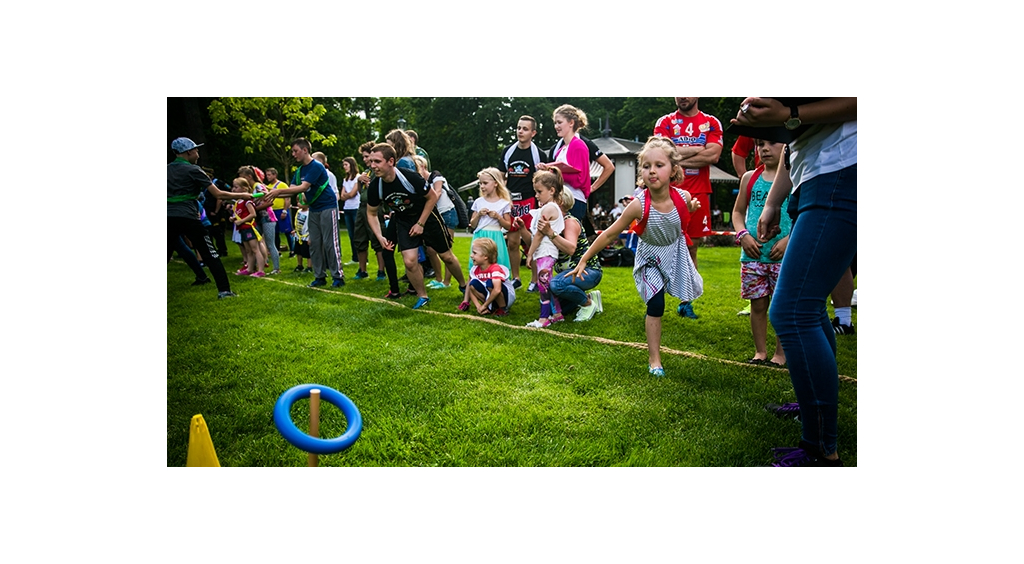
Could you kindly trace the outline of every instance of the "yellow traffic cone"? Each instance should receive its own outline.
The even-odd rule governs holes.
[[[186,467],[219,467],[220,466],[210,434],[204,419],[201,414],[193,416],[190,426],[190,431]]]

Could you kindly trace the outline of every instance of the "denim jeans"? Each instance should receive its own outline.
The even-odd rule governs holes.
[[[567,270],[552,277],[550,284],[552,294],[558,299],[564,314],[570,313],[587,303],[586,291],[591,290],[599,284],[603,275],[603,270],[597,269],[585,268],[583,278],[577,278],[574,282],[571,276],[572,270]]]
[[[826,308],[826,300],[850,264],[856,252],[857,222],[857,166],[853,165],[839,171],[821,175],[803,183],[799,188],[798,216],[793,226],[770,308],[770,319],[785,352],[791,378],[800,408],[802,441],[817,446],[825,456],[837,451],[838,377],[835,336]]]
[[[356,245],[355,232],[356,220],[359,209],[345,209],[343,211],[346,228],[349,237],[350,243],[352,261],[358,261],[358,254],[359,252]]]
[[[259,225],[260,231],[267,248],[269,256],[274,270],[280,270],[280,255],[277,247],[275,243],[276,235],[277,222],[265,221],[261,221]]]

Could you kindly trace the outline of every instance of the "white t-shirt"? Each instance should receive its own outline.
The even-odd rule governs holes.
[[[358,209],[360,204],[359,188],[357,179],[343,180],[343,189],[346,194],[350,193],[354,191],[355,195],[350,199],[344,201],[344,209],[347,210]]]
[[[455,205],[442,186],[441,192],[438,200],[436,206],[438,213],[444,213],[455,208]],[[437,175],[433,180],[429,187],[432,190],[439,180],[442,184],[445,180],[443,176]]]
[[[499,198],[493,202],[489,202],[482,197],[480,197],[473,202],[472,211],[475,212],[487,209],[496,211],[499,215],[503,215],[511,213],[511,202]],[[481,214],[477,226],[474,233],[485,229],[496,230],[501,230],[501,226],[497,220],[489,216]]]
[[[817,176],[844,169],[857,163],[857,121],[850,121],[839,124],[826,124],[816,125],[790,144],[790,160],[792,167],[790,173],[794,191],[803,183]]]
[[[533,217],[531,227],[531,231],[534,237],[538,236],[539,223],[542,214],[547,210],[553,211],[556,219],[551,221],[551,227],[553,232],[556,236],[562,233],[565,225],[564,218],[560,207],[553,202],[549,202],[538,210],[532,210],[529,212]],[[534,260],[545,256],[557,259],[559,255],[559,251],[551,239],[544,235],[540,235],[542,238],[533,256]]]

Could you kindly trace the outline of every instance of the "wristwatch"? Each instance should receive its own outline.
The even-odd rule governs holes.
[[[795,106],[790,107],[790,119],[784,123],[785,128],[789,130],[794,130],[801,126],[801,121],[798,115],[798,106],[794,105]]]

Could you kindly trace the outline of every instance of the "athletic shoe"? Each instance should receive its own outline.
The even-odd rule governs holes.
[[[772,413],[777,417],[783,419],[792,418],[796,420],[800,419],[799,404],[797,403],[788,403],[784,404],[769,404],[765,406],[766,410]]]
[[[257,272],[251,274],[250,276],[252,277],[261,278],[266,276],[265,272],[261,271],[257,271]]]
[[[418,292],[410,285],[407,289],[405,293],[409,295],[418,295]]]
[[[575,321],[576,322],[583,322],[588,321],[594,317],[598,309],[596,300],[591,297],[591,305],[589,306],[584,305],[579,307]]]
[[[273,275],[280,274],[281,271],[278,269],[274,269],[268,274]]]
[[[738,316],[748,316],[752,313],[751,312],[750,304],[748,303],[745,308],[737,313]]]
[[[458,310],[463,312],[468,311],[470,303],[466,301],[462,301],[457,307]]]
[[[842,325],[839,321],[838,317],[835,317],[832,322],[833,328],[836,335],[851,335],[855,333],[855,329],[852,323],[849,325]]]
[[[312,282],[308,284],[308,287],[315,287],[326,286],[326,282],[325,278],[317,278],[312,281]]]
[[[378,271],[375,281],[381,281],[386,279],[386,275],[384,271]]]
[[[415,304],[412,309],[419,309],[423,307],[430,302],[430,298],[428,297],[420,297]]]
[[[602,295],[599,290],[593,290],[589,295],[592,301],[597,303],[597,312],[603,313],[603,306]]]
[[[534,293],[538,291],[538,287],[537,283],[533,282],[531,282],[528,287],[527,291],[533,293]]]
[[[443,289],[449,287],[444,284],[435,280],[431,280],[425,285],[429,289]]]
[[[297,266],[293,271],[295,273],[302,273],[304,270],[305,269],[301,266]]]
[[[335,288],[345,287],[345,282],[344,278],[336,278],[334,279],[333,280],[332,287]]]
[[[852,299],[851,302],[851,307],[856,307],[857,305],[857,290],[855,289],[853,293]]]
[[[354,279],[358,280],[368,278],[368,274],[364,271],[358,271],[354,277]]]
[[[223,291],[218,293],[218,299],[237,297],[237,294],[236,294],[231,291]]]
[[[236,275],[241,276],[247,276],[251,274],[246,268],[243,268],[235,272]]]
[[[665,377],[665,372],[663,367],[657,367],[657,368],[649,366],[649,374],[658,377]]]
[[[212,281],[208,278],[204,278],[202,279],[198,279],[194,281],[191,285],[194,286],[198,286],[210,283]]]
[[[310,267],[306,267],[304,271],[306,273],[312,273],[313,271],[314,270]]]
[[[468,286],[459,286],[459,290],[462,295],[466,295],[465,294],[467,287]]]
[[[387,299],[395,300],[399,299],[403,297],[403,294],[396,292],[392,292],[390,291],[383,297]]]
[[[503,317],[508,315],[508,311],[504,308],[500,307],[498,307],[494,310],[493,314],[498,317]]]
[[[687,318],[696,319],[699,317],[694,313],[691,301],[690,302],[680,303],[677,309],[677,313],[682,317]]]
[[[551,320],[548,318],[541,318],[534,321],[527,324],[526,323],[526,327],[541,328],[547,327],[551,325]]]
[[[514,289],[518,289],[522,286],[522,282],[519,278],[515,278],[517,279],[514,279],[512,284]]]
[[[841,459],[830,460],[816,453],[816,449],[808,448],[811,446],[801,441],[801,447],[793,447],[773,448],[773,455],[777,461],[769,466],[776,467],[843,467]]]

